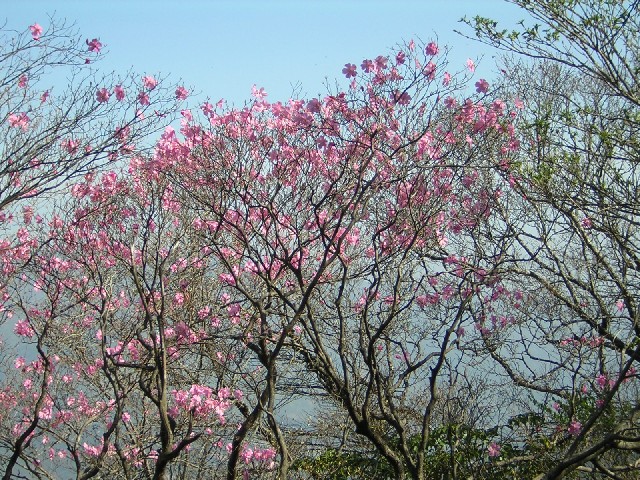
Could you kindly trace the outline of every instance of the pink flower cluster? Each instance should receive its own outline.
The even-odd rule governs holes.
[[[10,114],[7,119],[10,126],[15,128],[19,128],[25,131],[28,129],[31,118],[24,112],[21,112],[16,114]]]
[[[184,390],[173,390],[172,393],[175,404],[170,413],[174,416],[178,416],[181,410],[190,412],[197,417],[207,417],[213,415],[217,416],[219,422],[223,425],[226,421],[224,416],[226,412],[231,406],[234,398],[241,398],[241,392],[237,391],[233,396],[229,388],[220,388],[216,394],[209,386],[193,384],[188,391]]]
[[[241,460],[246,464],[253,462],[262,463],[266,469],[273,469],[275,466],[276,451],[272,448],[264,448],[264,449],[256,447],[252,448],[248,447],[244,447],[241,452],[240,455]]]

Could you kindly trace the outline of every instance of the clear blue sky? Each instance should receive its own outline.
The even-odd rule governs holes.
[[[512,24],[524,17],[524,12],[503,0],[341,0],[262,0],[250,1],[128,0],[96,1],[92,0],[60,1],[0,0],[0,20],[6,19],[8,28],[20,30],[35,22],[46,27],[50,15],[75,23],[84,39],[97,37],[106,45],[107,55],[100,68],[123,74],[131,69],[142,74],[166,74],[176,81],[182,79],[185,85],[215,100],[222,98],[239,105],[249,98],[253,83],[266,88],[269,101],[287,100],[295,89],[300,96],[314,96],[322,92],[325,79],[340,77],[343,65],[348,62],[360,64],[363,59],[389,53],[390,48],[402,41],[417,38],[427,41],[437,38],[439,44],[452,46],[451,63],[462,65],[466,59],[484,57],[478,74],[491,79],[495,70],[491,49],[452,33],[454,28],[465,28],[457,21],[463,16],[484,15]]]

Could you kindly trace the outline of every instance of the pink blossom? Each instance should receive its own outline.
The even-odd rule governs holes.
[[[236,284],[235,278],[231,274],[225,273],[220,273],[219,276],[220,281],[232,286]]]
[[[567,429],[568,433],[573,436],[577,436],[581,432],[582,428],[581,422],[574,420],[569,425]]]
[[[616,308],[618,312],[622,312],[624,308],[625,304],[623,300],[620,299],[616,301]]]
[[[184,88],[186,87],[180,86],[175,90],[176,99],[180,100],[184,100],[188,97],[189,93],[187,89]]]
[[[406,91],[402,92],[396,91],[393,95],[393,99],[396,104],[403,105],[407,105],[410,103],[411,97]]]
[[[489,84],[485,79],[481,79],[475,83],[476,91],[479,93],[485,93],[489,90]]]
[[[401,65],[405,63],[406,55],[403,51],[401,51],[397,53],[395,59],[396,59],[396,63],[397,65]]]
[[[496,99],[492,104],[491,108],[494,113],[499,116],[503,116],[506,105],[501,99]]]
[[[596,381],[598,385],[600,388],[604,388],[606,387],[608,383],[608,379],[606,375],[602,374],[600,374],[596,379]]]
[[[423,73],[429,80],[433,80],[435,78],[436,70],[436,66],[433,62],[429,62],[423,69]]]
[[[492,442],[488,447],[488,453],[489,457],[497,457],[500,455],[501,449],[500,445],[494,442]]]
[[[96,98],[99,103],[104,103],[108,101],[110,97],[110,92],[105,88],[99,88],[96,94]]]
[[[374,72],[375,68],[374,64],[371,60],[367,59],[364,59],[361,65],[362,70],[366,73]]]
[[[634,367],[630,367],[625,377],[624,381],[625,383],[631,380],[636,374],[636,370]],[[610,384],[612,387],[611,381]]]
[[[447,97],[444,101],[445,106],[448,108],[455,108],[457,105],[457,101],[452,97]]]
[[[377,56],[374,61],[375,62],[376,70],[381,71],[379,70],[383,70],[387,68],[387,58],[383,56]]]
[[[151,90],[155,89],[158,84],[158,82],[154,77],[150,76],[143,76],[142,79],[143,84],[146,89]]]
[[[475,70],[475,63],[469,58],[468,60],[467,58],[466,65],[467,67],[470,72],[474,72]]]
[[[256,100],[260,101],[267,97],[267,94],[264,88],[262,87],[258,89],[255,83],[252,87],[252,95]]]
[[[203,112],[205,116],[209,117],[213,115],[214,113],[214,107],[211,103],[207,102],[204,102],[200,107]]]
[[[351,63],[347,63],[342,70],[342,72],[346,77],[347,78],[355,77],[357,74],[357,67],[356,65]]]
[[[448,86],[450,82],[452,77],[450,73],[449,72],[445,72],[443,76],[443,82],[442,82],[444,86]]]
[[[32,329],[27,320],[22,320],[17,322],[14,328],[14,333],[20,336],[24,336],[30,338],[35,334],[34,330]]]
[[[99,53],[103,45],[102,44],[97,38],[95,38],[90,41],[88,39],[85,41],[88,46],[88,51],[96,53]]]
[[[179,306],[183,305],[184,303],[185,298],[183,293],[181,292],[177,292],[174,297],[174,303]]]
[[[121,86],[123,85],[117,84],[114,89],[114,93],[118,102],[124,100],[125,96],[125,92],[123,87]]]
[[[8,122],[11,127],[20,128],[25,132],[28,128],[30,119],[26,113],[22,112],[17,114],[12,114],[8,116]]]
[[[46,90],[41,96],[40,98],[41,104],[46,102],[48,99],[50,95],[50,94],[49,90]]]
[[[29,28],[31,32],[33,40],[37,41],[40,40],[41,34],[42,36],[43,28],[37,23],[32,24],[34,25],[29,26]]]
[[[18,87],[21,88],[26,88],[28,83],[28,76],[25,74],[24,74],[20,76],[18,82]]]
[[[430,42],[426,47],[424,52],[428,55],[433,56],[437,55],[439,53],[439,49],[438,45],[434,42]]]
[[[524,107],[524,102],[518,97],[515,98],[514,103],[515,108],[519,109],[523,109]]]
[[[141,105],[146,106],[150,104],[150,100],[148,94],[145,92],[142,91],[138,94],[137,99],[138,101]]]
[[[83,443],[83,447],[86,453],[90,456],[96,457],[100,455],[101,449],[98,447],[91,446],[86,443]]]
[[[124,143],[128,138],[130,135],[130,128],[129,126],[125,126],[123,127],[117,127],[114,133],[115,137],[117,138],[120,143]]]
[[[25,206],[22,208],[23,212],[23,220],[25,224],[30,224],[33,217],[34,211],[32,206]]]
[[[77,152],[79,145],[79,141],[71,139],[66,139],[61,142],[61,146],[66,152],[70,154],[74,154]]]

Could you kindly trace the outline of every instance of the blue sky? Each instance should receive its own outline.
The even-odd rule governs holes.
[[[20,30],[35,22],[47,26],[49,16],[75,23],[82,37],[99,38],[106,46],[107,55],[99,67],[105,72],[125,73],[131,69],[141,74],[167,75],[176,82],[181,79],[186,86],[213,100],[223,98],[237,105],[249,98],[252,84],[265,87],[270,101],[287,100],[295,90],[297,96],[314,96],[324,91],[323,82],[340,77],[343,65],[348,62],[359,65],[363,59],[389,53],[394,45],[410,38],[437,39],[439,44],[452,46],[450,61],[461,66],[468,57],[475,59],[483,57],[478,74],[490,78],[495,75],[495,51],[455,34],[454,29],[465,29],[458,21],[463,16],[484,15],[512,24],[524,17],[524,12],[503,0],[371,0],[334,0],[188,1],[138,1],[132,0],[92,1],[17,1],[1,0],[0,19],[6,18],[8,28]]]

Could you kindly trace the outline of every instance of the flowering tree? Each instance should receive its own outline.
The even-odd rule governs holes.
[[[6,207],[15,201],[41,195],[62,185],[72,177],[90,172],[134,150],[140,140],[166,122],[162,117],[176,108],[166,88],[156,88],[159,82],[135,82],[133,78],[115,78],[99,75],[93,64],[101,58],[102,43],[97,39],[80,41],[71,27],[53,22],[45,29],[36,22],[25,32],[0,31],[2,42],[0,49],[0,123],[2,130],[0,210],[6,211]],[[58,91],[46,83],[51,75],[67,75],[69,83],[67,91]]]
[[[170,186],[162,182],[142,160],[134,159],[124,180],[114,172],[89,177],[71,188],[72,196],[62,210],[53,212],[51,222],[40,224],[38,247],[10,296],[11,311],[19,319],[14,332],[38,353],[33,362],[18,356],[13,365],[23,378],[4,389],[3,396],[7,409],[2,418],[4,441],[13,447],[7,478],[13,465],[38,477],[63,473],[81,478],[99,476],[131,478],[141,472],[152,478],[170,478],[198,464],[197,476],[214,476],[227,456],[226,448],[234,429],[232,409],[245,410],[242,387],[252,383],[252,373],[246,371],[240,381],[234,376],[243,364],[244,346],[224,331],[228,312],[217,301],[220,292],[211,255],[194,234],[193,218],[181,211]],[[239,453],[247,471],[258,466],[269,469],[275,453],[270,448],[244,444]]]
[[[183,471],[194,461],[210,475],[225,462],[227,479],[258,468],[288,479],[296,440],[282,420],[282,396],[316,397],[317,405],[339,406],[348,420],[347,428],[374,446],[397,476],[425,477],[425,452],[432,429],[443,422],[435,413],[440,385],[452,383],[472,298],[496,287],[491,262],[474,245],[472,233],[490,222],[492,207],[508,184],[509,158],[516,147],[507,104],[485,97],[490,84],[479,79],[472,99],[463,92],[474,65],[451,75],[436,43],[417,47],[412,41],[392,55],[345,66],[349,89],[322,98],[269,104],[263,89],[254,88],[254,100],[244,108],[227,110],[205,103],[202,109],[208,125],[202,126],[184,110],[180,136],[168,127],[150,157],[133,157],[124,181],[117,172],[85,176],[51,217],[19,230],[30,260],[7,290],[6,310],[18,318],[14,332],[35,349],[35,360],[15,360],[25,392],[7,386],[6,442],[10,476],[14,466],[40,476],[67,470],[79,477],[131,475],[140,470],[155,478]],[[143,89],[155,88],[151,78],[143,78]],[[229,415],[238,428],[226,429]],[[98,103],[108,96],[98,90]]]
[[[168,463],[204,433],[205,429],[224,421],[224,414],[231,404],[231,394],[224,389],[217,392],[202,383],[196,364],[204,369],[202,356],[194,360],[189,351],[199,338],[199,318],[193,310],[198,299],[186,300],[192,289],[202,288],[202,260],[180,226],[182,219],[174,216],[162,186],[149,186],[132,170],[133,182],[118,180],[114,172],[76,185],[72,191],[79,200],[69,221],[58,220],[66,234],[44,233],[49,242],[39,253],[35,264],[37,275],[35,283],[58,308],[42,318],[26,316],[29,330],[21,333],[47,346],[49,353],[43,359],[55,356],[57,364],[51,374],[58,382],[47,381],[47,397],[53,399],[47,415],[34,406],[34,417],[54,422],[55,428],[43,421],[35,433],[36,438],[46,436],[56,462],[76,464],[77,475],[90,477],[98,472],[116,474],[120,468],[145,470],[156,478],[163,478]]]
[[[162,124],[184,96],[159,86],[157,81],[138,81],[134,78],[101,77],[92,65],[101,57],[102,44],[98,39],[79,41],[70,27],[53,22],[46,29],[36,23],[23,32],[0,30],[0,136],[0,221],[7,236],[2,239],[2,276],[10,276],[29,255],[34,244],[27,234],[28,226],[41,221],[38,199],[43,199],[72,179],[99,169],[144,147],[142,141]],[[56,75],[66,75],[69,83],[68,90],[58,91],[46,83]],[[27,230],[14,229],[17,219],[23,220]],[[6,282],[2,280],[0,286],[2,292]]]
[[[74,476],[78,478],[360,478],[556,478],[587,473],[631,479],[637,459],[637,296],[635,103],[630,76],[611,84],[599,73],[597,91],[579,82],[573,72],[548,63],[537,66],[540,76],[511,67],[500,88],[475,75],[472,59],[453,68],[436,42],[418,45],[411,41],[391,54],[344,65],[345,85],[317,98],[269,103],[265,90],[254,86],[252,100],[239,109],[203,102],[200,114],[184,108],[179,128],[167,127],[149,152],[133,141],[162,118],[161,87],[152,75],[130,83],[101,81],[87,86],[83,114],[65,128],[46,127],[55,91],[31,112],[18,93],[33,92],[35,72],[15,69],[2,126],[14,150],[6,158],[4,202],[7,238],[3,240],[2,316],[14,334],[6,336],[0,392],[0,452],[5,478]],[[34,24],[12,52],[39,52],[57,37]],[[97,38],[68,53],[67,64],[83,73],[102,46]],[[30,199],[55,191],[64,193],[39,212]],[[301,404],[311,413],[303,429],[287,419]],[[39,142],[48,162],[42,165],[30,149]],[[178,86],[172,96],[183,101],[189,92]],[[23,160],[19,175],[10,169]]]
[[[463,90],[474,64],[452,76],[436,43],[417,47],[412,41],[391,56],[362,61],[361,70],[349,63],[342,71],[351,82],[347,91],[338,91],[320,99],[270,104],[262,90],[254,87],[254,101],[241,110],[220,111],[207,103],[202,108],[210,126],[201,127],[188,115],[184,118],[181,142],[170,131],[158,145],[156,164],[185,195],[186,203],[198,213],[197,227],[221,264],[220,280],[227,285],[239,334],[265,375],[255,397],[260,398],[235,435],[227,475],[234,479],[239,449],[246,436],[264,417],[280,455],[280,478],[288,478],[291,436],[284,435],[276,412],[278,392],[310,398],[318,391],[318,408],[340,407],[348,420],[347,429],[364,437],[391,466],[394,477],[426,478],[425,453],[431,431],[441,420],[435,413],[441,383],[453,383],[462,357],[457,346],[469,323],[469,310],[474,298],[501,288],[492,272],[501,244],[494,245],[490,256],[473,241],[476,231],[491,223],[493,205],[509,187],[510,157],[517,146],[510,123],[512,110],[501,100],[486,98],[489,82],[478,80],[475,97],[467,97]]]
[[[25,32],[1,31],[0,64],[0,130],[3,140],[0,144],[0,216],[3,224],[2,253],[2,280],[0,284],[3,322],[14,326],[15,336],[5,334],[2,349],[18,351],[12,371],[3,372],[2,450],[3,478],[28,472],[39,477],[68,471],[59,465],[48,472],[32,447],[37,438],[49,450],[49,461],[71,461],[78,476],[95,476],[122,423],[126,382],[108,369],[111,345],[105,343],[92,351],[84,341],[93,322],[105,321],[112,293],[104,283],[111,275],[108,269],[98,273],[90,268],[104,265],[81,249],[91,246],[91,223],[81,206],[66,205],[79,215],[68,219],[65,211],[54,209],[52,201],[42,210],[35,201],[67,186],[68,182],[85,174],[85,184],[92,184],[97,170],[127,158],[144,147],[142,141],[159,127],[188,93],[182,86],[171,92],[152,77],[118,79],[99,76],[92,63],[99,58],[103,44],[97,39],[79,41],[71,28],[53,22],[47,29],[35,23]],[[92,198],[107,211],[115,206],[105,203],[106,192],[118,194],[118,184],[108,176],[102,180],[103,193],[97,187]],[[69,75],[69,91],[59,92],[45,84],[50,75],[59,73]],[[105,374],[100,380],[74,390],[83,375],[93,376],[98,369]],[[96,425],[96,420],[113,415],[102,433]],[[87,437],[100,440],[100,448],[87,443]],[[133,457],[132,451],[122,450],[119,455]],[[108,238],[108,230],[103,230],[100,238]],[[119,264],[108,260],[110,269]],[[83,360],[97,362],[93,365],[83,364]],[[94,459],[87,464],[83,459],[87,456]],[[168,443],[163,452],[170,455]],[[73,195],[83,188],[76,186]],[[127,296],[136,292],[128,288]]]

